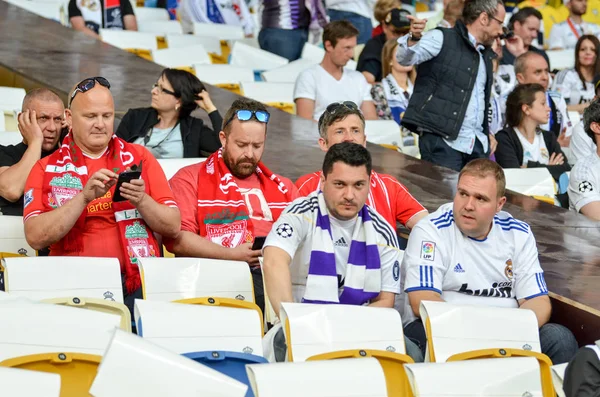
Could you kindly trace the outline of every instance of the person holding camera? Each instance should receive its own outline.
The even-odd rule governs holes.
[[[196,76],[186,71],[168,68],[163,70],[157,82],[153,85],[151,107],[145,108],[130,109],[124,116],[116,131],[116,135],[128,142],[139,144],[146,147],[157,159],[166,158],[189,158],[206,157],[218,150],[221,146],[218,134],[223,120],[219,112],[214,105],[205,87]],[[212,129],[205,125],[202,120],[190,115],[198,107],[204,110],[209,116],[212,125]]]
[[[397,61],[403,66],[419,65],[415,86],[406,111],[402,119],[402,126],[421,135],[419,146],[422,159],[459,171],[472,159],[488,157],[494,151],[496,143],[489,131],[488,117],[493,78],[492,60],[495,54],[490,46],[506,32],[503,26],[505,11],[502,0],[466,0],[462,20],[458,20],[453,28],[438,28],[423,34],[427,21],[410,16],[411,24],[409,34],[398,40]]]
[[[71,130],[54,153],[38,161],[32,169],[25,185],[24,210],[24,226],[25,236],[30,246],[37,250],[50,246],[50,256],[72,256],[118,258],[121,264],[125,301],[131,309],[134,298],[141,298],[141,282],[137,264],[140,257],[160,256],[161,248],[153,234],[176,238],[180,231],[180,213],[166,178],[158,162],[146,148],[123,141],[113,134],[114,104],[109,82],[103,76],[81,80],[70,94],[68,107],[65,114]],[[137,171],[136,177],[132,179],[131,171]]]

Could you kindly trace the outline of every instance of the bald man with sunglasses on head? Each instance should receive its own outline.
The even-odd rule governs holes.
[[[254,280],[256,302],[263,310],[262,278],[258,258],[261,254],[260,246],[252,244],[257,237],[267,237],[273,224],[288,204],[298,197],[298,190],[289,179],[274,174],[260,161],[265,148],[267,126],[270,115],[262,103],[244,98],[235,101],[225,115],[222,130],[219,134],[222,148],[210,156],[206,161],[183,168],[169,181],[182,215],[182,231],[176,239],[166,239],[165,246],[177,256],[223,259],[245,261],[251,266]]]
[[[160,256],[160,246],[155,238],[154,233],[173,238],[178,235],[180,228],[180,213],[161,167],[148,150],[141,146],[127,143],[114,135],[114,104],[109,82],[104,77],[94,77],[83,80],[76,86],[69,98],[69,107],[65,112],[71,130],[54,153],[38,161],[28,177],[25,188],[24,213],[25,235],[28,242],[35,250],[50,246],[50,255],[118,258],[121,264],[125,301],[131,309],[135,297],[141,298],[141,283],[138,268],[138,257]],[[140,170],[137,176],[123,183],[120,173]]]

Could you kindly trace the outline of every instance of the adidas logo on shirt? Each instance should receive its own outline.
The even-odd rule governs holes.
[[[341,237],[341,238],[336,241],[335,240],[334,246],[348,247],[348,244],[344,238],[345,237]]]
[[[454,272],[457,273],[465,273],[465,271],[460,264],[459,262],[454,268]]]

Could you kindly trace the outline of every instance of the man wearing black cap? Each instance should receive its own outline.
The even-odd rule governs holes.
[[[407,17],[410,12],[398,8],[394,8],[387,14],[385,19],[381,23],[383,32],[367,41],[363,50],[360,55],[357,67],[357,71],[361,71],[369,84],[381,81],[384,76],[382,76],[382,69],[381,58],[383,46],[387,40],[397,39],[407,33],[410,27],[410,22]]]

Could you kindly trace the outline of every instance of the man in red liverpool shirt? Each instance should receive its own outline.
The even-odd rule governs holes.
[[[427,210],[409,193],[407,189],[392,176],[372,171],[370,192],[367,201],[367,205],[374,209],[386,219],[395,230],[397,221],[410,229],[421,219],[428,214]],[[330,104],[320,118],[318,123],[320,136],[318,142],[322,150],[326,152],[330,146],[342,142],[353,142],[366,146],[365,119],[358,107],[352,102],[347,101],[339,103]],[[296,182],[300,195],[305,196],[320,188],[321,171],[300,177]]]
[[[223,127],[219,134],[223,148],[209,157],[206,161],[183,168],[169,181],[182,216],[182,230],[176,239],[165,240],[166,247],[177,256],[224,259],[246,261],[252,268],[256,302],[263,309],[264,302],[262,280],[258,259],[262,251],[251,249],[254,238],[267,236],[272,226],[286,206],[299,196],[297,189],[289,179],[274,174],[260,161],[264,150],[269,113],[261,102],[243,98],[235,101],[225,115]]]

